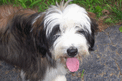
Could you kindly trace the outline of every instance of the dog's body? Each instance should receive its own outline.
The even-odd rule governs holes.
[[[69,67],[69,71],[66,67],[66,62],[68,67],[68,62],[66,61],[69,57],[74,59],[74,57],[80,59],[78,60],[82,60],[81,56],[83,55],[87,55],[89,54],[89,50],[94,46],[94,28],[98,26],[90,20],[92,19],[89,18],[85,9],[75,4],[68,5],[67,6],[68,2],[64,5],[63,6],[63,2],[59,5],[50,7],[46,12],[40,13],[37,12],[33,10],[28,9],[24,10],[20,7],[4,6],[0,6],[0,60],[3,60],[10,64],[15,65],[21,68],[21,73],[22,81],[28,80],[31,81],[66,81],[65,74],[69,72],[70,68]]]

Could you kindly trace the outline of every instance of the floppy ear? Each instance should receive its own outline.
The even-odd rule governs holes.
[[[46,31],[42,30],[40,31],[39,31],[37,36],[36,39],[36,45],[37,51],[43,56],[41,57],[46,57],[48,61],[50,66],[55,67],[56,66],[55,63],[56,65],[55,60],[52,59],[52,55],[49,49],[47,39],[45,33],[45,32]]]
[[[36,44],[37,52],[38,50],[39,54],[40,52],[43,57],[46,56],[47,50],[48,46],[47,48],[47,43],[45,42],[47,42],[43,31],[40,31],[36,34],[38,34],[35,40]]]
[[[42,57],[43,57],[47,56],[45,57],[49,56],[47,57],[51,59],[52,58],[51,54],[49,50],[48,43],[46,36],[46,32],[45,34],[46,31],[44,29],[44,22],[40,23],[42,24],[40,24],[36,23],[35,27],[36,26],[34,30],[33,29],[34,35],[33,37],[36,39],[32,39],[35,41],[35,45],[37,50],[37,53],[38,51],[40,55],[41,53]]]
[[[43,13],[37,13],[37,15],[36,16],[40,16],[36,19],[36,17],[35,18],[36,20],[33,21],[33,25],[30,32],[32,33],[33,41],[34,41],[34,45],[36,49],[37,53],[41,54],[42,56],[46,56],[46,54],[48,50],[46,37],[44,29],[44,20],[45,14]]]
[[[92,32],[88,39],[90,45],[89,49],[90,51],[94,50],[93,47],[95,42],[94,38],[95,40],[94,35],[94,33],[98,30],[98,26],[96,22],[97,21],[91,18],[91,30]]]
[[[90,18],[91,20],[91,29],[94,35],[94,31],[95,33],[98,29],[98,24],[97,24],[95,19]]]

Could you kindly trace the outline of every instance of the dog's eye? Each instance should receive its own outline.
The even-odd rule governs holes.
[[[83,32],[85,31],[81,30],[76,31],[81,34],[81,33],[85,33]]]
[[[57,38],[61,35],[57,34],[53,36],[55,37],[53,38]]]
[[[81,28],[78,26],[74,27],[77,28]]]

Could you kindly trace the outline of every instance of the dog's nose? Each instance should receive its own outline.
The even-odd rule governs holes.
[[[74,57],[78,52],[77,48],[71,47],[68,49],[67,48],[67,52],[69,56]]]

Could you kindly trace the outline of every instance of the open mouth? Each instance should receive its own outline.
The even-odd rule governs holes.
[[[63,57],[61,58],[61,62],[64,63],[70,72],[74,72],[78,71],[80,63],[79,61],[81,61],[81,57],[77,56],[78,57]]]
[[[79,68],[79,60],[75,57],[71,58],[67,58],[66,63],[66,65],[69,70],[69,71],[74,72],[76,72]]]

